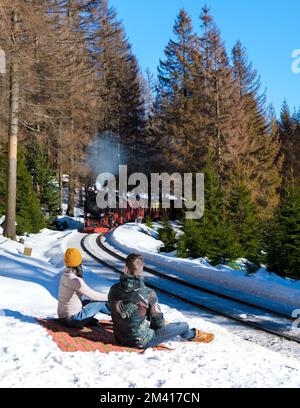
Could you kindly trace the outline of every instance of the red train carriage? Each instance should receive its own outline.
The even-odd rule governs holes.
[[[87,191],[85,203],[85,222],[83,232],[88,233],[106,233],[113,228],[117,226],[122,225],[127,222],[143,222],[147,216],[156,221],[160,219],[164,216],[168,216],[170,219],[174,219],[179,216],[178,211],[175,215],[174,208],[174,203],[171,202],[171,210],[161,210],[161,206],[159,202],[152,204],[152,208],[148,209],[143,208],[140,201],[131,201],[128,205],[126,209],[112,209],[100,210],[96,203],[97,189],[92,188]]]

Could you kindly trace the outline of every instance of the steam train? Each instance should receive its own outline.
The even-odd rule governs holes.
[[[170,209],[163,209],[159,199],[155,202],[151,202],[151,208],[143,208],[140,202],[135,202],[127,196],[127,208],[123,209],[112,209],[108,208],[104,210],[100,209],[97,204],[97,189],[93,187],[86,192],[86,196],[84,208],[84,227],[82,232],[87,233],[106,233],[116,227],[128,222],[143,222],[148,217],[155,221],[157,221],[164,217],[167,217],[172,220],[176,219],[181,215],[181,211],[175,208],[175,198],[170,198]],[[117,203],[119,202],[119,198],[117,194]]]

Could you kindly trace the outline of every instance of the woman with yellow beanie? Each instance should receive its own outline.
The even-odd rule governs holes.
[[[66,252],[64,257],[66,268],[60,281],[59,294],[58,310],[57,310],[59,318],[67,324],[75,327],[80,326],[90,325],[97,321],[93,317],[100,312],[109,315],[109,311],[106,305],[107,300],[107,296],[93,290],[86,284],[83,278],[82,257],[79,251],[74,248],[69,248]],[[82,296],[91,299],[82,301]]]

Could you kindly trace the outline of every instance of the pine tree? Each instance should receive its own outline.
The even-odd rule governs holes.
[[[250,192],[245,185],[239,183],[233,190],[229,199],[229,219],[236,232],[237,240],[243,252],[243,257],[252,262],[259,262],[260,254],[262,248],[261,235],[260,236],[259,222],[256,209],[254,204],[252,201]]]
[[[283,171],[284,182],[286,183],[293,182],[293,180],[300,179],[300,167],[299,163],[300,145],[300,112],[295,111],[293,115],[291,113],[288,105],[286,101],[284,101],[281,112],[280,123],[280,131],[281,151],[284,156]]]
[[[199,168],[201,158],[197,153],[197,147],[199,143],[201,122],[201,116],[194,102],[194,96],[193,91],[194,87],[196,64],[199,63],[200,58],[198,38],[193,31],[192,22],[186,11],[182,9],[179,14],[175,22],[174,29],[175,40],[170,40],[165,50],[165,60],[161,60],[158,70],[159,77],[158,92],[158,108],[159,136],[162,142],[162,146],[168,158],[168,165],[169,171],[173,169],[179,171],[188,172]]]
[[[226,210],[224,192],[221,186],[220,180],[210,161],[205,168],[205,211],[204,216],[200,221],[185,220],[183,226],[184,235],[180,237],[178,245],[178,256],[186,257],[190,256],[194,258],[203,257],[207,257],[210,261],[212,265],[216,265],[234,260],[242,255],[242,250],[238,240],[237,234],[228,214]]]
[[[210,10],[205,6],[202,11],[201,18],[203,33],[201,37],[201,51],[203,62],[203,66],[201,74],[205,78],[201,81],[198,81],[198,85],[203,83],[199,91],[199,103],[205,115],[205,141],[208,148],[207,155],[211,149],[215,152],[214,157],[216,168],[221,178],[225,180],[228,169],[236,159],[237,153],[237,147],[240,148],[237,143],[243,121],[243,113],[238,102],[239,97],[237,85],[234,79],[233,72],[220,32],[210,13]]]
[[[17,180],[17,189],[16,212],[17,215],[16,220],[17,224],[16,231],[19,236],[25,233],[36,233],[45,227],[45,222],[38,197],[33,188],[32,178],[27,168],[23,152],[19,150],[18,153],[19,161],[18,159]],[[7,169],[8,165],[7,160],[7,151],[4,150],[0,156],[0,163],[1,167],[0,174],[0,186],[1,190],[0,201],[0,213],[5,215],[5,209],[6,203],[4,198],[6,193],[7,185]]]
[[[161,247],[161,251],[167,252],[171,252],[175,250],[177,241],[176,238],[176,233],[172,227],[172,226],[168,218],[164,217],[162,223],[162,228],[159,229],[159,238],[163,243],[164,244],[162,248]]]
[[[232,224],[228,213],[226,207],[224,190],[219,177],[213,166],[212,162],[208,162],[204,172],[205,176],[205,212],[203,222],[204,226],[203,231],[208,242],[207,253],[206,255],[210,260],[213,265],[230,261],[235,259],[241,256],[241,248],[238,242],[238,238],[233,224]]]
[[[34,190],[38,194],[41,205],[44,210],[48,212],[50,216],[54,215],[59,209],[59,193],[58,184],[55,178],[55,173],[50,167],[46,156],[41,145],[36,141],[32,141],[27,147],[26,154],[26,158],[27,166],[31,174],[33,182]]]
[[[299,279],[300,277],[300,265],[299,261],[300,255],[300,187],[295,185],[290,185],[285,189],[285,193],[277,214],[274,220],[269,228],[266,240],[267,259],[268,269],[271,271],[283,276]]]
[[[149,228],[153,229],[153,227],[154,227],[152,218],[149,216],[147,217],[146,218],[146,226]]]
[[[94,25],[91,23],[97,0],[56,0],[50,1],[36,0],[30,1],[5,2],[5,6],[0,8],[1,21],[5,21],[4,29],[0,32],[0,43],[7,53],[7,71],[12,72],[14,61],[18,62],[19,86],[18,92],[22,101],[19,107],[18,116],[19,134],[26,144],[28,139],[34,137],[45,146],[51,167],[56,170],[61,187],[62,173],[72,174],[70,178],[76,184],[82,169],[76,162],[81,160],[91,139],[95,136],[94,113],[92,106],[95,96],[92,92],[95,88],[95,67],[90,55],[90,45],[93,40]],[[17,24],[18,35],[15,42],[10,40],[12,29],[9,24],[12,12],[16,12],[20,18]],[[10,92],[9,75],[3,85],[5,100],[0,112],[7,112]]]
[[[142,95],[142,88],[140,78],[140,70],[136,58],[133,53],[124,29],[117,17],[117,13],[113,7],[109,7],[107,0],[101,0],[98,5],[97,16],[95,24],[95,37],[91,55],[95,62],[96,70],[96,130],[100,136],[109,134],[111,139],[111,144],[115,146],[116,156],[113,160],[120,162],[120,146],[124,145],[128,163],[131,171],[136,168],[139,148],[142,143],[142,138],[144,123],[144,107]]]
[[[233,69],[234,78],[239,90],[239,97],[238,104],[242,111],[243,120],[239,122],[240,129],[239,138],[237,141],[237,145],[233,145],[233,153],[237,156],[231,169],[240,180],[240,182],[245,184],[251,192],[252,197],[254,201],[259,208],[261,218],[269,218],[273,215],[279,200],[278,190],[281,184],[281,177],[280,175],[282,163],[279,152],[280,148],[279,135],[274,126],[274,118],[269,119],[266,107],[266,98],[265,93],[260,94],[260,79],[256,71],[249,60],[245,49],[238,40],[232,51]]]
[[[33,188],[32,183],[32,179],[30,174],[27,169],[25,159],[20,155],[18,166],[17,180],[17,200],[16,204],[17,212],[17,234],[30,233],[38,233],[41,229],[45,227],[45,222],[38,197]]]
[[[199,221],[192,220],[188,220],[184,219],[183,222],[182,233],[178,239],[177,248],[177,256],[182,258],[186,258],[190,257],[195,258],[208,256],[208,250],[209,244],[206,236],[204,230],[203,222]]]

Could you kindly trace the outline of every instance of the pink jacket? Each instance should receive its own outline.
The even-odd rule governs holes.
[[[60,281],[59,294],[59,299],[57,312],[60,319],[70,318],[80,312],[82,308],[81,296],[85,296],[94,301],[105,302],[107,301],[107,296],[93,290],[86,284],[82,278],[77,277],[73,271],[68,268],[64,273]]]

